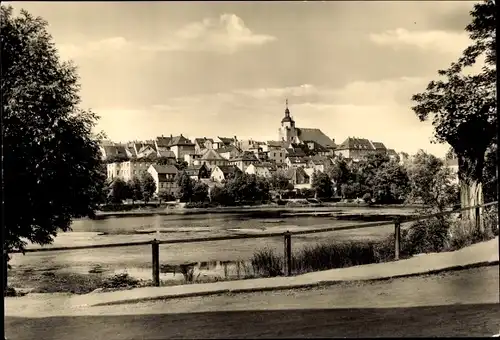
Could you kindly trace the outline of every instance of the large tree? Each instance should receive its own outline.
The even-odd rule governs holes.
[[[331,166],[329,166],[326,172],[333,181],[335,185],[335,190],[337,195],[339,195],[341,191],[341,186],[348,183],[351,176],[350,170],[348,165],[346,161],[343,157],[338,157]]]
[[[152,176],[149,172],[144,172],[141,176],[140,180],[142,196],[144,203],[148,203],[154,195],[155,192],[157,188],[156,189],[156,184]]]
[[[176,192],[175,193],[175,197],[181,201],[179,202],[186,202],[190,201],[193,195],[193,182],[189,176],[185,171],[182,171],[177,174],[175,179],[177,186]]]
[[[288,190],[289,188],[290,183],[288,178],[284,172],[280,170],[273,172],[270,181],[270,188],[278,193],[278,194],[280,198],[281,199],[284,192]]]
[[[465,29],[473,43],[464,51],[462,56],[447,69],[438,71],[441,79],[430,82],[424,92],[416,94],[412,98],[416,105],[412,108],[422,122],[431,118],[435,131],[435,141],[450,144],[458,158],[459,166],[460,191],[462,207],[471,206],[484,203],[482,186],[485,154],[493,142],[497,132],[496,99],[496,4],[494,0],[487,0],[475,5],[471,13],[472,21]],[[477,63],[481,63],[485,59],[480,73],[471,72],[468,68]],[[475,219],[475,208],[463,213],[464,218]]]
[[[326,173],[318,172],[314,172],[312,176],[312,188],[315,192],[315,196],[319,198],[331,198],[333,195],[333,190],[332,183],[330,178]]]
[[[132,179],[127,182],[128,190],[128,196],[132,201],[132,203],[139,200],[143,198],[142,189],[142,185],[140,177],[134,176]]]
[[[425,205],[424,210],[430,210],[433,212],[442,212],[457,202],[458,189],[453,183],[453,175],[450,169],[445,166],[442,160],[433,155],[420,150],[413,158],[406,169],[409,177],[410,191],[408,198],[408,202],[413,203],[421,203]]]
[[[382,164],[376,171],[371,181],[372,193],[371,197],[373,197],[376,203],[385,204],[397,203],[406,199],[409,191],[409,179],[406,171],[397,161],[390,161]]]
[[[80,109],[79,87],[76,69],[72,64],[61,61],[51,36],[47,31],[47,22],[24,11],[16,16],[11,7],[0,6],[1,75],[0,79],[3,117],[3,185],[5,198],[4,203],[4,252],[24,248],[28,241],[42,245],[51,243],[59,230],[69,230],[73,218],[92,216],[97,206],[105,179],[105,174],[100,163],[99,140],[92,132],[97,119],[94,113]]]

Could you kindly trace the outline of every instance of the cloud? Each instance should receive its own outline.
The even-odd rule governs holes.
[[[260,46],[276,40],[274,36],[253,33],[245,24],[241,18],[234,14],[223,14],[218,18],[208,18],[198,22],[188,24],[176,31],[172,32],[166,32],[160,42],[155,44],[147,45],[127,40],[125,37],[112,37],[97,41],[88,42],[81,44],[61,44],[57,45],[60,56],[65,60],[92,56],[93,57],[98,56],[107,57],[111,54],[121,57],[126,50],[143,51],[203,51],[226,54],[232,54],[244,48]]]
[[[423,50],[435,52],[457,54],[461,53],[470,43],[468,36],[465,32],[451,32],[435,30],[431,31],[411,31],[401,28],[393,30],[389,30],[379,33],[372,33],[369,35],[369,39],[376,44],[383,46],[390,46],[394,48],[407,47],[414,47]]]
[[[191,137],[224,135],[265,140],[277,138],[277,133],[284,110],[285,97],[289,97],[290,109],[298,127],[319,128],[340,143],[349,136],[359,136],[383,142],[388,146],[397,150],[413,153],[422,148],[439,155],[445,154],[447,146],[429,144],[433,129],[430,122],[420,123],[411,109],[410,97],[414,92],[425,89],[426,79],[402,77],[374,82],[352,82],[340,88],[329,88],[306,84],[283,88],[267,88],[243,89],[220,93],[171,98],[154,106],[135,111],[112,109],[94,110],[103,116],[100,127],[105,130],[112,139],[120,140],[153,138],[158,135],[183,134]]]
[[[261,46],[277,39],[273,36],[253,33],[245,24],[241,18],[234,14],[223,14],[218,18],[209,18],[205,19],[200,22],[191,23],[179,29],[172,34],[168,34],[161,44],[150,46],[143,46],[144,49],[171,51],[207,51],[219,53],[230,54],[234,53],[243,48],[255,46]]]

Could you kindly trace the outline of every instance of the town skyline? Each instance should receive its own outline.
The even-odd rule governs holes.
[[[351,136],[380,141],[392,148],[410,153],[423,149],[440,156],[446,153],[448,145],[431,145],[432,127],[431,122],[421,123],[411,109],[410,95],[424,90],[428,82],[436,78],[438,69],[447,67],[469,43],[465,30],[474,1],[454,2],[397,2],[389,3],[353,2],[305,2],[177,3],[158,2],[152,3],[126,2],[102,3],[11,3],[15,9],[25,8],[34,15],[41,16],[50,23],[48,28],[63,59],[71,59],[77,65],[82,87],[82,109],[91,109],[101,117],[96,130],[103,130],[112,141],[143,140],[169,134],[194,137],[236,136],[240,139],[276,140],[287,97],[291,114],[299,126],[320,129],[338,144]]]

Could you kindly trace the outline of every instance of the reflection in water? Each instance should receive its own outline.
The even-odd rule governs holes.
[[[181,273],[194,272],[198,277],[203,276],[218,277],[226,279],[233,278],[245,278],[251,276],[253,273],[252,264],[248,261],[205,261],[201,262],[195,262],[178,265],[162,264],[159,271],[163,274],[173,274],[174,276]]]

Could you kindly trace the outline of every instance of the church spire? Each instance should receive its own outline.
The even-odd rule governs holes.
[[[285,103],[285,117],[290,117],[290,112],[288,106],[288,98],[286,98]]]

